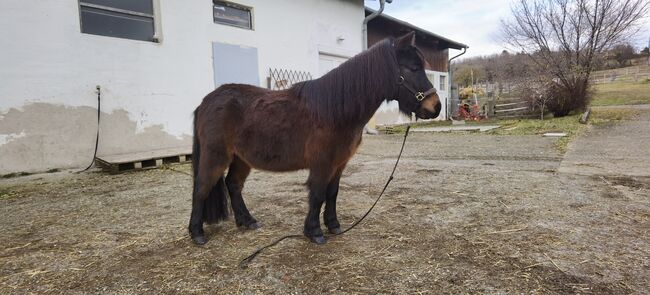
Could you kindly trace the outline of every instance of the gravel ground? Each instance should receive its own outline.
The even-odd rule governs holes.
[[[190,177],[171,170],[153,170],[115,175],[100,173],[71,174],[66,172],[3,180],[0,184],[1,221],[0,226],[0,294],[47,293],[93,293],[118,294],[165,293],[279,294],[350,293],[599,293],[618,294],[643,293],[650,289],[650,178],[624,175],[581,175],[557,172],[563,158],[553,147],[554,139],[537,136],[504,136],[473,134],[442,134],[411,133],[394,180],[373,213],[357,228],[342,236],[329,238],[327,245],[317,246],[304,239],[286,240],[258,256],[247,269],[238,269],[238,262],[257,248],[284,234],[300,233],[306,209],[305,171],[279,174],[253,171],[243,192],[251,212],[264,226],[256,232],[236,228],[232,220],[206,229],[210,242],[202,248],[192,245],[185,231],[190,209]],[[400,135],[368,136],[342,177],[338,215],[344,227],[363,214],[375,199],[392,168],[402,139]],[[189,172],[189,165],[177,165],[172,168]]]

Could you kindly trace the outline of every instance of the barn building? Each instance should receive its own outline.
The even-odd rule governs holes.
[[[385,14],[381,14],[368,23],[368,42],[369,46],[376,43],[389,36],[395,37],[403,35],[408,32],[412,31],[416,31],[416,45],[423,53],[426,59],[427,63],[426,69],[427,75],[434,86],[438,91],[441,101],[443,107],[440,115],[436,120],[445,120],[449,118],[448,113],[451,95],[451,91],[449,69],[449,49],[459,50],[468,48],[467,45],[446,38]],[[397,102],[393,101],[390,103],[384,103],[375,115],[375,123],[378,125],[389,125],[409,122],[413,119],[399,113]],[[374,10],[366,7],[365,14],[368,15],[372,14]]]
[[[36,1],[0,0],[0,51],[0,175],[20,171],[37,172],[55,168],[82,167],[91,161],[95,144],[98,106],[101,107],[97,156],[124,155],[146,152],[163,154],[167,151],[191,148],[192,113],[205,94],[224,83],[246,83],[274,89],[286,87],[295,81],[318,77],[362,50],[362,24],[366,13],[362,0],[281,0],[271,1],[253,0],[211,1],[115,0]],[[457,48],[463,46],[385,15],[370,22],[369,39],[370,45],[385,36],[399,34],[409,29],[417,29],[434,73],[446,72],[446,48]]]

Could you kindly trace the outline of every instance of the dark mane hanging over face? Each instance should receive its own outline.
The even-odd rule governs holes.
[[[316,120],[331,126],[337,125],[342,126],[352,123],[359,123],[363,124],[367,122],[384,99],[390,99],[396,92],[398,87],[396,83],[399,76],[399,68],[395,50],[392,44],[392,39],[385,39],[363,52],[350,59],[318,79],[295,84],[291,89],[303,102]]]

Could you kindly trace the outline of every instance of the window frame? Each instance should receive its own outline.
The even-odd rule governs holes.
[[[448,79],[448,75],[441,75],[443,74],[439,75],[439,86],[441,91],[447,91]],[[444,84],[443,86],[443,82],[444,80]]]
[[[221,0],[212,0],[212,15],[213,23],[221,25],[231,26],[232,27],[255,31],[254,8],[252,7],[229,1]],[[242,26],[230,23],[219,21],[215,18],[214,11],[215,5],[217,5],[217,1],[221,5],[226,6],[237,9],[244,10],[248,11],[249,16],[249,20],[250,26]]]
[[[159,8],[160,10],[159,0],[150,0],[152,3],[152,14],[107,6],[93,3],[84,3],[84,0],[78,0],[79,22],[79,29],[82,34],[122,39],[137,41],[157,43],[162,43],[160,16]],[[153,33],[152,40],[144,40],[127,38],[116,36],[93,34],[83,32],[82,7],[86,7],[101,10],[135,16],[142,17],[151,18],[153,26]]]

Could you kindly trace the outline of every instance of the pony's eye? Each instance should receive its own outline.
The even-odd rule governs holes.
[[[421,67],[416,65],[412,65],[408,67],[409,69],[410,70],[414,72],[418,71],[422,68]]]

